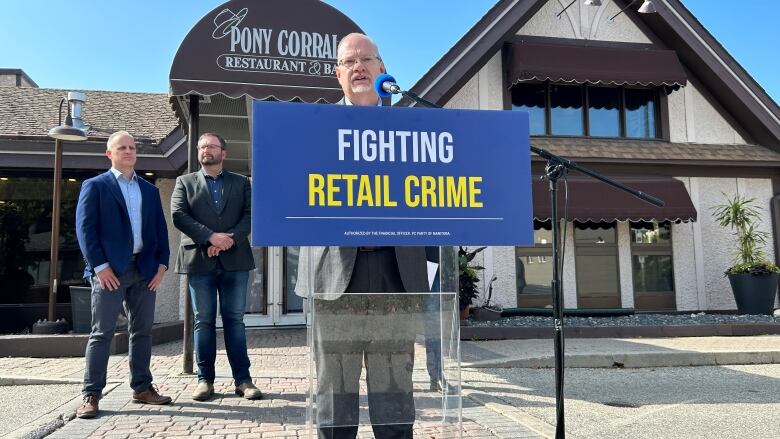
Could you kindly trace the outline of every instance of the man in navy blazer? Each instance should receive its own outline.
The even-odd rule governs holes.
[[[105,387],[110,346],[120,310],[124,306],[128,315],[130,379],[134,401],[156,405],[171,403],[170,397],[160,395],[152,384],[152,375],[149,367],[152,343],[151,337],[157,289],[169,264],[169,250],[166,224],[158,188],[134,174],[134,167],[137,159],[134,139],[127,131],[118,131],[108,138],[106,154],[112,165],[110,170],[83,183],[76,210],[76,228],[79,245],[86,262],[84,277],[89,278],[92,286],[92,327],[85,354],[86,364],[82,393],[85,400],[76,413],[81,419],[97,416],[99,400]]]

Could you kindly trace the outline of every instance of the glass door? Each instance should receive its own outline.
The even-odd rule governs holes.
[[[244,319],[246,326],[251,327],[299,325],[305,324],[304,301],[294,293],[294,289],[297,276],[298,247],[254,247],[253,251],[257,268],[250,273],[250,281],[248,287],[246,313]]]

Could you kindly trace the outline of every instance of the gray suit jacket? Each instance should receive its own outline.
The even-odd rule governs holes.
[[[317,298],[332,300],[339,298],[345,291],[351,279],[358,251],[357,247],[319,246],[321,247],[301,247],[299,255],[298,272],[295,293],[302,297],[311,297],[315,293]],[[410,292],[429,292],[429,288],[426,259],[438,263],[438,247],[394,247],[400,275],[405,291]]]
[[[302,297],[310,297],[316,293],[318,298],[333,300],[339,298],[345,291],[350,282],[358,251],[356,247],[345,247],[329,246],[327,247],[301,247],[298,266],[298,273],[295,293]],[[438,247],[394,247],[400,275],[405,291],[410,292],[428,292],[429,288],[426,259],[438,263]],[[346,105],[345,99],[343,98],[335,105]]]
[[[221,207],[215,208],[203,171],[199,171],[177,177],[171,201],[171,209],[174,226],[182,232],[182,236],[175,267],[177,273],[206,273],[216,268],[218,259],[225,271],[246,271],[256,268],[248,238],[251,228],[251,188],[249,180],[244,176],[223,170],[224,183]],[[207,249],[211,244],[207,242],[209,236],[215,232],[233,233],[234,246],[215,257],[208,257]]]

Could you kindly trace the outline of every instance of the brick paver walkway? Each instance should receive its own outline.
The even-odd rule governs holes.
[[[235,395],[223,344],[218,345],[216,397],[208,402],[195,402],[189,397],[197,382],[196,376],[181,375],[181,341],[153,347],[152,367],[155,381],[161,392],[174,398],[170,406],[153,406],[131,403],[131,390],[127,384],[128,368],[126,355],[113,356],[109,364],[109,382],[121,383],[107,388],[108,392],[101,401],[101,416],[91,420],[74,419],[48,437],[53,439],[68,438],[175,438],[179,437],[232,439],[247,438],[308,438],[307,417],[307,403],[310,364],[305,329],[287,329],[283,330],[254,330],[248,332],[249,357],[252,363],[251,372],[256,384],[266,395],[261,401],[248,401]],[[469,438],[521,438],[540,437],[509,416],[493,410],[479,398],[464,397],[462,401],[462,436]],[[439,394],[427,390],[429,380],[424,366],[425,350],[418,342],[414,374],[417,415],[414,437],[429,439],[460,437],[454,423],[442,425],[442,400]],[[17,376],[47,378],[82,379],[84,358],[30,359],[0,358],[0,376]],[[373,438],[369,426],[361,426],[358,438]],[[361,406],[361,418],[368,419],[364,394]],[[457,411],[451,410],[446,412],[449,417]],[[465,391],[470,383],[463,383]]]

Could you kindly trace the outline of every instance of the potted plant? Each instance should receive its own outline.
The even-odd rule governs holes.
[[[737,242],[734,265],[725,271],[725,275],[729,278],[739,314],[772,314],[777,288],[780,269],[766,258],[763,247],[766,243],[768,233],[757,230],[760,223],[761,208],[754,205],[755,199],[737,195],[732,198],[727,198],[727,202],[713,207],[713,218],[722,226],[732,228]]]
[[[459,307],[461,320],[466,320],[469,314],[469,308],[478,296],[477,282],[479,282],[479,278],[477,274],[477,270],[481,270],[485,267],[469,265],[475,256],[487,247],[480,247],[472,251],[468,251],[461,245],[458,252],[459,276]]]
[[[484,304],[479,307],[474,309],[474,319],[482,321],[491,321],[501,319],[502,308],[498,305],[491,305],[490,302],[492,298],[493,286],[494,282],[499,278],[494,275],[488,284],[488,290]]]

